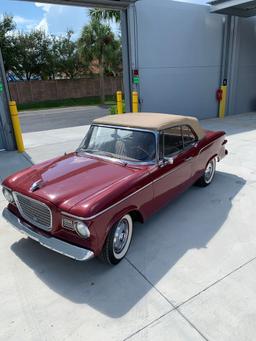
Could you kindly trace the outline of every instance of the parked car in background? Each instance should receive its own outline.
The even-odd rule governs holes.
[[[99,255],[109,263],[116,264],[125,257],[131,242],[134,221],[143,222],[164,205],[195,183],[200,186],[208,186],[213,180],[217,162],[227,154],[225,133],[221,131],[216,132],[203,130],[196,118],[176,115],[152,113],[129,114],[105,116],[94,121],[77,151],[39,164],[9,176],[3,183],[3,192],[9,206],[3,210],[3,215],[10,224],[44,246],[74,259],[83,261]]]

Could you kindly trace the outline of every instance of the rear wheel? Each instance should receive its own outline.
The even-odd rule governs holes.
[[[108,235],[101,253],[101,258],[106,262],[113,265],[118,264],[125,256],[129,248],[131,242],[133,230],[133,222],[131,216],[128,214],[124,216],[113,226]]]
[[[205,187],[209,185],[212,181],[213,180],[216,168],[216,158],[215,158],[211,160],[210,160],[206,166],[204,173],[201,177],[196,183],[198,186]]]

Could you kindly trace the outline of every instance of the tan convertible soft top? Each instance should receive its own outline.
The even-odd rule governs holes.
[[[98,124],[118,126],[122,126],[134,128],[139,128],[157,131],[163,130],[174,126],[181,125],[190,125],[197,135],[200,140],[204,137],[205,133],[203,129],[198,122],[197,118],[189,116],[184,116],[171,114],[153,113],[125,113],[127,114],[114,115],[110,115],[99,118],[94,120],[93,123]]]

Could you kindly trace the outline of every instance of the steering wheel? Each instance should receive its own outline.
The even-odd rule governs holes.
[[[150,153],[140,146],[137,146],[136,148],[144,153],[145,157],[141,158],[144,159],[148,158],[151,159],[151,157]]]

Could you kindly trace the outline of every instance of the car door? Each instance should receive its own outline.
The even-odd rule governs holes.
[[[183,126],[176,126],[165,130],[160,133],[159,142],[159,155],[160,163],[155,168],[152,173],[153,179],[154,201],[157,208],[162,206],[169,201],[185,190],[191,183],[194,155],[194,147],[192,142],[188,143],[188,139],[183,139]],[[169,158],[169,162],[165,161]]]
[[[188,184],[189,185],[193,184],[195,180],[198,170],[198,164],[197,157],[199,152],[198,143],[198,137],[192,128],[188,125],[183,125],[182,127],[182,131],[183,143],[184,151],[187,152],[187,161],[189,161],[191,166],[191,177]]]

